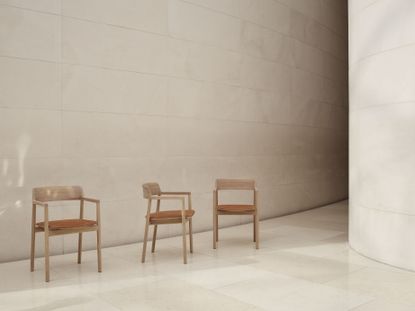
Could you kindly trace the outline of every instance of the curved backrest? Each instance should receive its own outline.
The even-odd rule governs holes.
[[[251,179],[217,179],[216,182],[216,189],[219,190],[255,190],[255,181]]]
[[[74,200],[80,200],[83,196],[83,189],[79,186],[50,186],[48,187],[43,187],[33,188],[32,194],[33,200],[41,201],[44,202],[51,201]]]
[[[143,192],[144,198],[148,199],[149,198],[153,195],[161,195],[161,191],[160,187],[158,183],[146,183],[142,185],[143,189]]]

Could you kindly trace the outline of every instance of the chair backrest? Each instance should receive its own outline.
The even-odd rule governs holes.
[[[255,190],[255,181],[251,179],[217,179],[216,182],[216,190]]]
[[[158,183],[150,182],[152,183],[147,183],[143,184],[143,194],[144,198],[148,199],[153,195],[161,195],[161,191],[160,187]]]
[[[33,188],[32,194],[33,200],[41,201],[43,202],[52,201],[75,200],[80,200],[83,196],[83,189],[79,186],[50,186],[48,187],[41,187]]]

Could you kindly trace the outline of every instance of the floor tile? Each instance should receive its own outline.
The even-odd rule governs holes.
[[[266,254],[256,259],[256,263],[250,265],[257,268],[263,269],[284,275],[297,278],[315,282],[322,283],[330,281],[365,267],[329,259],[294,253],[287,251],[277,251],[275,252]]]

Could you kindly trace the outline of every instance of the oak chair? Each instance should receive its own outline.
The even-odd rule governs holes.
[[[45,245],[44,249],[45,261],[45,279],[48,283],[50,279],[49,254],[49,237],[61,235],[78,233],[78,252],[77,263],[81,264],[82,240],[82,236],[83,232],[96,231],[97,237],[98,272],[102,272],[101,243],[100,200],[84,197],[82,188],[78,186],[52,186],[50,187],[44,187],[34,188],[32,192],[32,218],[31,239],[30,270],[34,272],[35,244],[35,233],[44,232],[44,241]],[[50,220],[48,202],[57,201],[76,201],[80,201],[80,216],[76,219],[70,219]],[[95,204],[96,208],[96,220],[92,220],[84,219],[84,208],[85,202],[90,202]],[[42,222],[37,222],[36,217],[37,207],[41,205],[44,209],[44,218]]]
[[[215,189],[213,192],[213,248],[217,249],[217,242],[219,241],[218,218],[219,215],[252,215],[254,227],[253,230],[253,240],[256,244],[256,249],[259,249],[259,213],[257,201],[258,199],[258,192],[255,186],[255,181],[246,179],[217,179]],[[219,191],[225,191],[227,190],[244,190],[253,192],[253,204],[219,204]]]
[[[192,208],[191,201],[191,192],[162,192],[158,183],[145,183],[143,186],[143,190],[144,198],[148,200],[143,246],[142,257],[142,263],[145,262],[146,251],[149,226],[152,225],[154,226],[151,252],[154,253],[157,234],[157,226],[163,224],[182,224],[183,261],[185,265],[187,262],[186,231],[186,223],[189,222],[190,253],[193,253],[192,218],[195,212]],[[172,210],[160,211],[161,200],[178,200],[181,204],[181,209],[177,210]],[[151,210],[153,200],[157,202],[156,207],[156,211],[152,213]],[[187,196],[188,208],[185,208],[185,199]]]

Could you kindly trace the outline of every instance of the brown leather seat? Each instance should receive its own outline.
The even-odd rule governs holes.
[[[228,212],[231,213],[240,213],[255,212],[255,206],[253,205],[218,205],[217,210],[224,213]]]
[[[66,219],[62,220],[48,221],[50,231],[51,230],[70,229],[74,228],[91,227],[96,226],[97,222],[92,220],[82,219]],[[39,228],[40,228],[44,230],[44,222],[40,222],[35,225]]]
[[[161,211],[153,213],[150,213],[150,222],[156,220],[170,220],[177,219],[181,220],[182,215],[182,211],[180,210],[169,210],[165,211]],[[193,216],[195,212],[193,209],[186,209],[185,212],[185,217],[188,218]]]

